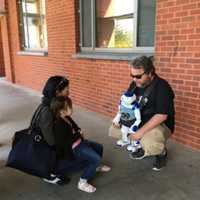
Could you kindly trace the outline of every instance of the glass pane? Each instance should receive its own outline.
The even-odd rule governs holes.
[[[26,7],[25,0],[21,0],[23,13],[26,13]]]
[[[40,43],[41,38],[42,40],[42,33],[40,21],[40,18],[29,17],[25,20],[27,20],[27,29],[28,31],[26,32],[25,39],[26,37],[25,41],[28,41],[28,48],[34,49],[34,48],[38,49],[36,48],[41,48]]]
[[[42,18],[44,19],[40,19],[42,20],[41,22],[42,28],[41,26],[42,29],[41,38],[40,42],[41,40],[41,48],[47,48],[48,44],[47,35],[47,27],[45,18]]]
[[[91,0],[82,0],[82,11],[81,9],[82,13],[82,46],[85,47],[91,47],[92,45],[92,13],[91,4]]]
[[[156,0],[139,0],[138,3],[139,4],[138,11],[138,27],[137,42],[137,46],[144,47],[154,46],[154,41],[155,23],[156,5]]]
[[[24,21],[21,24],[22,28],[21,29],[21,34],[23,34],[23,47],[30,49],[46,49],[47,47],[47,34],[46,19],[44,14],[42,13],[45,13],[45,3],[44,5],[45,0],[23,0],[22,3],[22,9],[28,9],[28,12],[20,18]],[[39,13],[34,13],[34,12],[38,12]]]
[[[47,46],[47,39],[46,35],[47,35],[45,31],[46,29],[46,27],[44,23],[44,20],[41,20],[41,18],[35,17],[25,17],[24,20],[24,30],[25,44],[25,48],[37,49],[46,48]]]
[[[26,13],[38,14],[40,11],[40,0],[23,0],[22,4],[23,8],[23,12]]]
[[[29,48],[29,36],[28,31],[27,20],[26,22],[27,18],[25,16],[23,19],[23,26],[24,24],[23,28],[24,38],[23,37],[24,41],[24,46],[25,48]]]
[[[123,0],[123,4],[121,0],[96,0],[96,46],[100,48],[132,48],[133,46],[133,38],[134,36],[133,23],[134,9],[135,11],[134,4],[134,0]]]

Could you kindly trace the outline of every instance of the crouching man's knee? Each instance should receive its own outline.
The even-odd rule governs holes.
[[[170,130],[165,127],[165,126],[160,125],[158,126],[147,133],[145,134],[141,140],[141,144],[146,156],[152,156],[161,154],[164,150],[166,145],[166,142],[169,137],[171,134]]]

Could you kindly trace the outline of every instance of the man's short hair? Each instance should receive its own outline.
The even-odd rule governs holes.
[[[146,56],[140,56],[142,57],[137,57],[137,58],[131,61],[130,60],[129,66],[130,64],[130,67],[137,69],[144,69],[144,72],[148,74],[151,73],[155,73],[155,68],[153,64],[153,60],[154,60],[153,56],[148,57]]]

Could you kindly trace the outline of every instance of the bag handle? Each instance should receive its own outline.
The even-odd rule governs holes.
[[[34,130],[32,129],[36,128],[36,124],[39,119],[41,111],[42,111],[43,107],[43,106],[44,105],[40,104],[33,115],[33,116],[30,123],[30,128],[29,126],[30,130]]]

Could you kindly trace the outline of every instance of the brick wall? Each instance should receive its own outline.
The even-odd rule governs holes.
[[[49,76],[57,74],[67,75],[71,82],[71,95],[75,104],[77,104],[85,108],[112,117],[116,111],[120,94],[126,88],[130,82],[128,64],[126,61],[79,59],[72,58],[72,56],[78,49],[78,13],[75,12],[75,5],[74,0],[46,1],[47,13],[48,43],[48,57],[21,56],[17,56],[17,52],[20,50],[19,45],[19,33],[17,19],[16,0],[9,0],[8,6],[9,10],[8,16],[9,22],[10,37],[12,66],[14,70],[14,77],[17,83],[39,90],[41,89],[44,83]],[[200,100],[199,92],[200,83],[199,54],[200,22],[199,24],[200,14],[199,10],[200,0],[186,0],[157,0],[156,50],[156,67],[159,74],[168,80],[172,85],[176,93],[176,101],[177,123],[176,132],[173,139],[197,149],[200,149],[200,128],[199,124],[200,118]]]
[[[200,0],[167,0],[165,1],[158,1],[157,14],[157,22],[156,51],[157,63],[156,65],[160,75],[168,79],[172,85],[176,93],[176,134],[174,135],[174,139],[189,146],[200,149]]]

